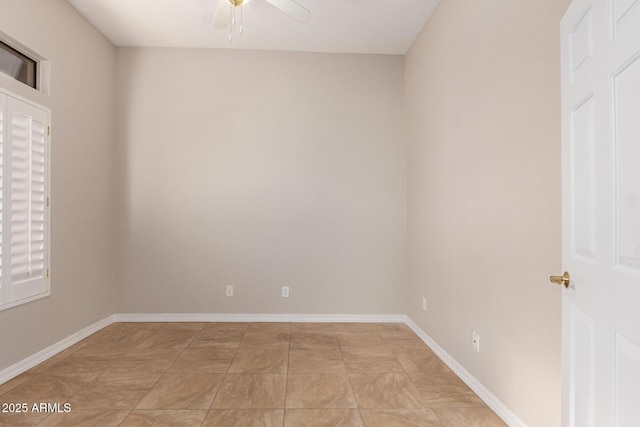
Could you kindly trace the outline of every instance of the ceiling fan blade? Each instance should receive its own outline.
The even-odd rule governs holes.
[[[218,4],[216,10],[213,22],[214,27],[221,29],[227,27],[229,24],[230,9],[231,7],[230,3],[226,0],[218,0]]]
[[[278,9],[290,16],[294,19],[298,21],[303,22],[309,19],[310,15],[310,11],[299,4],[293,0],[265,0],[269,3]]]

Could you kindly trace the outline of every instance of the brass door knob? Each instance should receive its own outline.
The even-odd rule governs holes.
[[[569,273],[565,271],[563,275],[561,276],[550,276],[550,281],[555,284],[564,285],[565,288],[569,288],[570,284],[570,277]]]

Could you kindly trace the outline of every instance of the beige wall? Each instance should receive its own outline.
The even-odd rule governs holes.
[[[117,290],[116,313],[287,313],[326,314],[401,314],[404,309],[404,285],[406,281],[406,150],[403,135],[403,57],[221,50],[118,48],[118,201],[116,251]],[[224,298],[224,285],[235,285],[235,297]],[[290,285],[291,298],[280,298],[280,287]]]
[[[408,143],[408,275],[407,312],[414,321],[529,426],[554,426],[560,424],[560,288],[548,284],[548,276],[561,269],[559,22],[569,0],[501,0],[481,1],[443,0],[405,58],[405,90]],[[473,351],[470,337],[475,329],[480,335],[481,353]],[[428,297],[428,312],[420,311],[421,296]]]
[[[63,0],[0,0],[0,30],[51,61],[51,85],[50,96],[38,93],[4,76],[0,76],[0,86],[51,109],[52,124],[51,297],[0,312],[0,370],[114,313],[113,294],[112,159],[114,87],[115,79],[115,48]]]

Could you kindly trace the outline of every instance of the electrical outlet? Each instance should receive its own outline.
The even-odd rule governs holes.
[[[422,299],[422,311],[426,312],[427,310],[427,298],[423,296]]]
[[[480,338],[478,333],[474,331],[472,334],[472,341],[473,349],[477,351],[475,352],[479,352],[480,350],[480,344],[479,340]]]
[[[225,293],[226,297],[233,297],[234,295],[234,290],[233,285],[227,285],[225,289]]]
[[[287,286],[283,286],[282,289],[282,297],[284,298],[288,298],[289,296],[289,287]]]

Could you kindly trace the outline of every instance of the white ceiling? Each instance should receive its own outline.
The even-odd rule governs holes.
[[[305,24],[295,21],[263,0],[253,0],[244,7],[244,35],[234,34],[233,44],[229,46],[227,29],[221,30],[213,28],[212,21],[218,0],[66,0],[117,46],[172,47],[217,48],[358,53],[405,54],[431,14],[439,0],[296,0],[311,12],[311,17]]]

